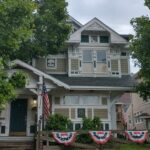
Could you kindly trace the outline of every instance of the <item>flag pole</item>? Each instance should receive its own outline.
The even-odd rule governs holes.
[[[43,80],[42,91],[42,105],[43,103],[42,108],[42,130],[44,130],[45,123],[44,122],[44,98],[43,93],[44,95],[44,90],[45,82]]]

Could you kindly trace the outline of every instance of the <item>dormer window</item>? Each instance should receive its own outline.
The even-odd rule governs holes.
[[[89,43],[89,35],[81,35],[81,42],[84,43]]]
[[[109,43],[109,36],[100,36],[100,43]]]

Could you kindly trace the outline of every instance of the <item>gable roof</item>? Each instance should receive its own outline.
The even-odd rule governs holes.
[[[88,27],[89,27],[93,24],[95,24],[99,25],[99,31],[106,31],[110,33],[111,37],[111,43],[118,44],[116,43],[127,44],[128,41],[125,39],[115,31],[102,22],[98,19],[97,18],[93,18],[93,19],[84,25],[78,30],[71,35],[69,40],[66,42],[70,43],[79,42],[81,41],[81,32],[87,29],[89,30]],[[98,31],[98,28],[95,30]]]
[[[69,21],[70,21],[74,22],[77,26],[82,27],[83,25],[78,21],[76,19],[69,15]]]
[[[48,79],[52,81],[52,82],[61,87],[63,87],[67,89],[69,89],[69,86],[66,84],[57,79],[52,76],[45,73],[41,71],[26,63],[20,60],[17,59],[13,61],[12,60],[11,65],[18,65],[31,71],[36,74],[40,76],[42,76],[46,79]]]

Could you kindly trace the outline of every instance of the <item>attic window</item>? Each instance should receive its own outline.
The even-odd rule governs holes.
[[[89,43],[89,36],[87,35],[81,35],[81,42],[84,43]]]
[[[91,43],[98,43],[98,37],[96,36],[91,36]]]
[[[100,36],[100,43],[109,43],[109,37],[107,36]]]

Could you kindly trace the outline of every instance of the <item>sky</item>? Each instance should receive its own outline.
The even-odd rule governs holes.
[[[150,16],[150,12],[148,8],[144,6],[144,0],[66,0],[68,3],[68,10],[69,14],[77,20],[84,25],[86,23],[95,17],[96,17],[110,27],[116,31],[121,34],[134,34],[134,32],[132,27],[130,24],[130,20],[135,17],[140,17],[138,16],[146,15]],[[131,72],[135,73],[136,72],[140,69],[139,68],[134,66],[133,60],[131,60]]]

